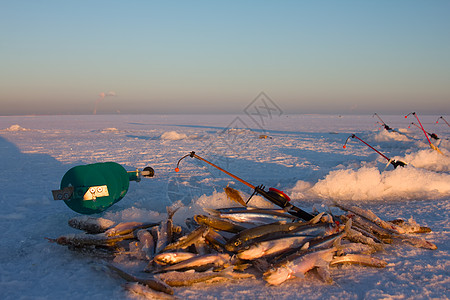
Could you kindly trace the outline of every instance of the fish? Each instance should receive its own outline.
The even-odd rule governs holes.
[[[322,223],[312,225],[301,227],[296,228],[291,231],[287,232],[277,232],[269,233],[265,235],[248,240],[236,247],[238,252],[251,246],[255,244],[271,240],[280,239],[289,236],[308,237],[312,239],[327,236],[340,231],[334,224]]]
[[[240,210],[224,211],[217,210],[211,209],[205,209],[211,214],[218,217],[228,219],[237,222],[251,223],[260,225],[265,224],[272,223],[277,221],[281,221],[292,222],[297,220],[298,218],[287,213],[283,210],[267,209],[245,208]]]
[[[390,231],[386,229],[381,227],[374,223],[368,220],[357,215],[351,215],[350,217],[353,221],[354,227],[362,229],[368,231],[368,232],[373,234],[378,238],[384,243],[392,243],[393,233]]]
[[[209,282],[213,280],[224,279],[233,279],[254,278],[255,276],[249,273],[238,273],[233,271],[233,265],[220,271],[213,271],[197,272],[193,270],[183,271],[185,272],[173,271],[154,275],[158,278],[163,281],[170,286],[175,287],[186,286],[190,286],[197,283],[202,282]]]
[[[429,228],[424,226],[420,226],[412,217],[406,221],[402,219],[398,219],[390,221],[389,222],[401,227],[405,230],[405,233],[427,233],[433,231]]]
[[[169,300],[174,299],[176,298],[172,295],[171,295],[161,292],[156,291],[150,288],[145,285],[135,282],[131,283],[132,282],[128,282],[123,285],[124,289],[130,293],[132,295],[139,297],[139,299],[158,299]]]
[[[201,240],[204,241],[205,237],[210,231],[210,227],[206,226],[200,226],[187,235],[183,236],[177,240],[177,241],[166,246],[162,251],[164,252],[169,250],[180,249],[185,249],[192,245]]]
[[[237,233],[242,231],[246,229],[247,227],[242,226],[225,219],[215,218],[210,216],[200,215],[196,215],[195,214],[194,219],[199,225],[205,225],[217,230],[219,230],[233,233]]]
[[[172,209],[168,207],[167,210],[168,218],[160,223],[160,224],[157,230],[157,239],[156,244],[155,253],[159,253],[171,242],[173,234],[173,219],[172,221],[173,216],[178,209],[179,208],[172,210]]]
[[[155,222],[150,223],[140,222],[122,222],[104,232],[106,236],[112,236],[123,235],[131,232],[135,230],[147,228],[157,226],[160,224],[158,223],[153,223]]]
[[[158,272],[163,272],[181,270],[189,269],[200,270],[206,270],[212,267],[220,267],[231,263],[231,259],[230,255],[225,253],[221,254],[209,254],[196,256],[179,263],[161,268]]]
[[[405,242],[415,247],[427,249],[432,250],[436,250],[437,248],[437,246],[433,243],[426,240],[420,237],[417,237],[404,234],[406,235],[400,235],[396,237],[400,239],[401,239],[402,242]]]
[[[149,231],[145,229],[140,229],[142,230],[138,230],[136,234],[139,241],[140,249],[145,255],[148,260],[151,260],[153,257],[155,249],[155,243],[154,239],[152,235]]]
[[[267,256],[274,255],[281,253],[288,250],[298,248],[300,247],[309,240],[313,239],[308,236],[300,236],[294,235],[292,236],[288,236],[277,239],[265,241],[251,245],[246,249],[238,252],[237,257],[244,260],[251,260]]]
[[[224,237],[214,230],[210,230],[206,236],[205,235],[205,239],[209,244],[209,245],[215,249],[216,251],[221,252],[225,249],[225,245],[227,241]]]
[[[136,238],[133,232],[124,235],[116,236],[107,236],[103,233],[95,234],[89,234],[82,232],[84,233],[70,234],[66,234],[54,239],[46,238],[51,242],[55,242],[60,245],[83,246],[89,245],[106,246],[112,246],[119,242],[123,240]]]
[[[194,257],[198,255],[190,252],[165,252],[155,255],[153,259],[154,262],[160,265],[170,265],[178,263]]]
[[[334,205],[346,211],[351,212],[376,224],[380,227],[385,229],[391,232],[391,233],[396,232],[394,233],[403,234],[407,232],[403,229],[403,228],[392,223],[387,221],[385,221],[380,218],[374,213],[370,210],[361,208],[356,206],[346,206],[342,204],[339,204],[335,202]]]
[[[359,231],[352,229],[350,229],[346,237],[346,239],[347,239],[356,243],[359,243],[367,245],[371,247],[376,251],[380,251],[384,249],[384,245],[382,243],[378,242],[371,237],[368,236],[363,234]]]
[[[128,273],[122,270],[121,269],[110,264],[105,265],[112,271],[114,272],[124,279],[129,282],[137,282],[147,286],[150,288],[160,292],[163,292],[170,295],[173,295],[174,291],[171,287],[161,280],[153,276],[142,277],[138,277]]]
[[[317,216],[308,222],[303,222],[299,221],[295,222],[278,222],[267,224],[260,225],[258,226],[243,230],[229,239],[225,246],[226,250],[231,251],[236,251],[240,248],[244,246],[247,241],[264,236],[278,232],[288,233],[300,228],[301,227],[305,227],[308,225],[317,223],[320,219],[323,214],[320,214],[320,216]]]
[[[278,285],[282,283],[291,278],[298,277],[303,277],[305,273],[317,266],[324,266],[328,264],[333,258],[334,253],[338,250],[335,246],[327,249],[316,249],[307,251],[302,255],[295,259],[286,263],[279,267],[271,269],[267,271],[263,274],[263,278],[268,284],[273,285]]]
[[[384,268],[387,264],[386,260],[379,259],[369,255],[355,254],[349,254],[341,256],[336,256],[331,260],[330,265],[330,266],[338,264],[349,263],[354,264],[358,264],[366,266],[381,268]]]
[[[73,228],[85,231],[86,233],[95,234],[104,232],[115,225],[114,221],[104,218],[98,218],[82,215],[84,216],[80,216],[74,217],[68,220],[68,225]]]
[[[244,201],[242,197],[238,191],[228,186],[224,188],[225,193],[227,196],[227,198],[240,204],[245,207],[247,207],[247,203]]]
[[[278,267],[303,255],[309,251],[317,250],[322,249],[327,249],[331,247],[335,247],[339,250],[343,248],[341,244],[341,240],[348,234],[351,229],[352,223],[351,218],[340,231],[332,234],[323,236],[319,236],[309,239],[301,248],[297,249],[293,249],[283,255],[274,258],[271,262],[272,266]]]

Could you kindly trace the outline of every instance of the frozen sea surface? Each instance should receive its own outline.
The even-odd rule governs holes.
[[[178,174],[174,170],[178,159],[192,151],[253,184],[280,189],[289,194],[296,205],[306,210],[329,211],[332,201],[344,201],[371,209],[383,219],[411,218],[433,230],[424,237],[439,247],[434,251],[394,243],[377,255],[390,263],[383,269],[354,266],[342,266],[332,269],[333,285],[325,284],[312,273],[303,278],[292,279],[279,286],[269,286],[261,279],[222,282],[175,289],[175,297],[193,299],[307,299],[449,299],[450,263],[449,206],[450,194],[449,127],[443,122],[435,123],[438,116],[419,116],[426,130],[439,136],[440,140],[432,142],[440,148],[444,156],[431,149],[423,133],[416,127],[407,128],[414,119],[401,116],[383,116],[383,120],[401,133],[392,133],[379,129],[378,120],[369,115],[283,115],[279,116],[217,115],[93,115],[89,116],[16,116],[0,117],[0,182],[2,187],[0,221],[2,236],[0,243],[0,290],[3,299],[123,299],[133,297],[122,287],[123,281],[99,269],[95,258],[70,251],[45,239],[77,231],[67,225],[67,220],[77,215],[63,203],[52,200],[51,190],[59,188],[60,180],[67,170],[77,165],[108,161],[120,163],[128,170],[150,166],[155,169],[155,177],[131,183],[126,197],[100,215],[116,221],[160,220],[166,217],[166,207],[181,202],[184,206],[175,214],[174,221],[180,223],[204,209],[230,205],[222,189],[229,184],[249,197],[252,192],[249,188],[215,169],[189,157],[182,161]],[[351,134],[355,134],[388,157],[409,163],[407,167],[394,169],[385,159],[357,140],[350,138],[345,150],[342,145]],[[260,197],[252,201],[265,202]]]

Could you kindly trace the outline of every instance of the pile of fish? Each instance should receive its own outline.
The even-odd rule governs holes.
[[[210,209],[204,214],[199,214],[187,219],[183,227],[173,223],[173,215],[177,212],[168,208],[168,218],[160,222],[128,222],[116,224],[109,219],[80,216],[69,220],[69,225],[85,232],[65,235],[49,240],[68,247],[69,249],[101,258],[103,269],[128,281],[125,288],[132,293],[148,297],[172,297],[175,287],[192,285],[201,282],[212,282],[220,280],[242,280],[250,278],[264,281],[271,285],[279,285],[295,277],[301,277],[313,270],[326,283],[332,283],[332,269],[338,264],[356,264],[379,268],[385,267],[387,262],[375,256],[377,252],[384,250],[386,245],[396,243],[408,243],[414,246],[433,250],[437,248],[434,244],[417,235],[417,233],[428,233],[431,229],[418,225],[413,219],[386,221],[382,220],[369,210],[336,203],[342,214],[340,215],[317,213],[313,219],[307,222],[289,214],[285,210],[250,207],[236,207],[217,209]],[[142,269],[126,270],[131,260]],[[237,193],[227,186],[226,193]]]

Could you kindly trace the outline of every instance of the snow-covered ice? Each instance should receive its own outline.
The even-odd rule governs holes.
[[[438,135],[441,139],[433,142],[445,155],[430,149],[423,133],[414,127],[408,129],[410,121],[401,116],[382,116],[385,122],[400,132],[395,134],[379,129],[374,117],[362,115],[268,115],[253,119],[246,115],[93,115],[89,116],[0,116],[0,182],[2,187],[0,221],[2,236],[0,243],[0,291],[3,299],[124,299],[133,297],[122,287],[123,281],[99,269],[95,258],[73,252],[46,239],[78,231],[68,226],[67,221],[77,215],[63,203],[52,200],[51,189],[58,189],[62,176],[73,166],[113,160],[129,170],[150,166],[155,169],[155,177],[131,183],[127,196],[99,216],[116,221],[158,221],[166,217],[166,206],[183,205],[173,218],[180,223],[204,209],[231,205],[222,189],[229,184],[248,197],[253,192],[237,181],[197,160],[187,158],[180,163],[180,173],[174,171],[178,159],[192,151],[253,184],[284,190],[298,206],[306,210],[329,211],[332,200],[347,201],[370,209],[384,219],[411,218],[433,230],[424,237],[438,246],[435,252],[402,244],[391,245],[377,255],[389,263],[383,270],[355,265],[332,268],[333,285],[326,284],[310,273],[303,279],[290,280],[279,286],[269,286],[261,279],[195,285],[174,290],[177,297],[192,299],[396,299],[448,299],[450,295],[450,227],[449,223],[450,199],[450,157],[449,127],[444,123],[435,124],[437,116],[419,116],[425,129]],[[357,140],[350,139],[345,150],[342,145],[353,132],[388,157],[408,163],[407,167],[394,169],[385,159]],[[262,197],[254,197],[254,205],[269,205]],[[268,135],[266,139],[259,138],[260,134]]]

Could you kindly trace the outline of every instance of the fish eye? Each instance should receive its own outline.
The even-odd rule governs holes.
[[[234,246],[239,246],[241,243],[241,241],[239,240],[234,243],[236,245]]]

